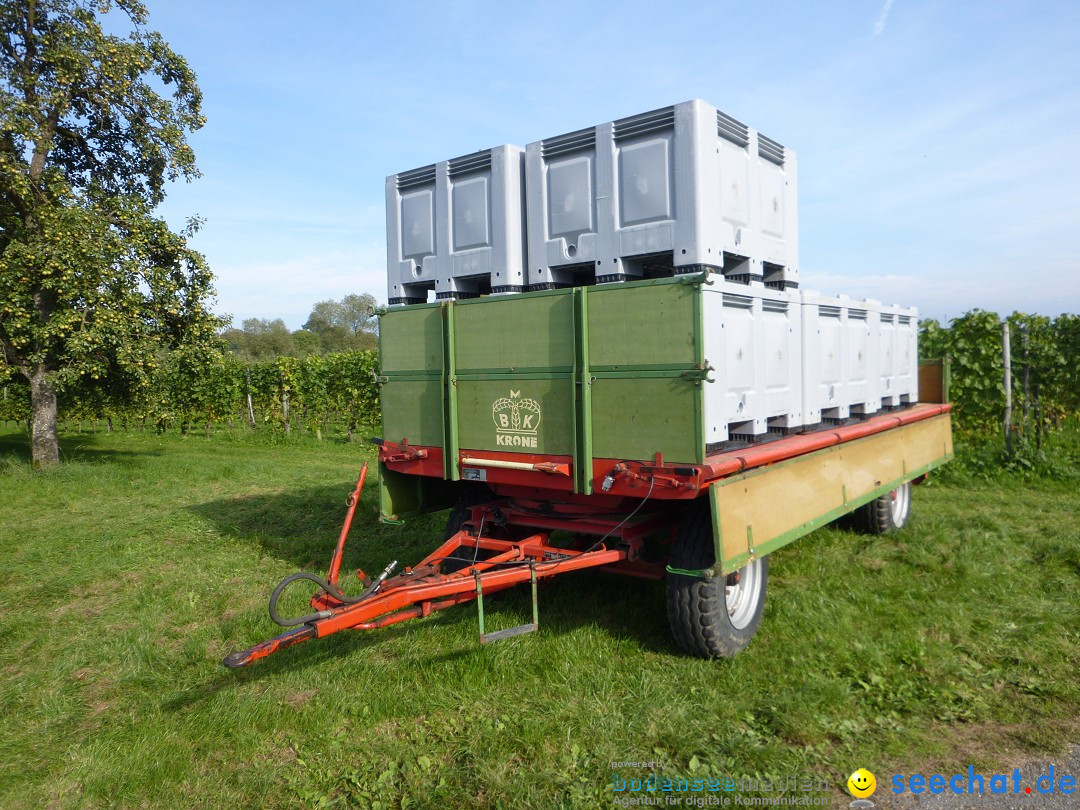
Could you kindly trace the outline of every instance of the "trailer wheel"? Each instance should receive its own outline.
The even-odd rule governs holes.
[[[911,482],[906,482],[896,489],[870,502],[859,509],[857,515],[863,529],[872,534],[886,534],[900,530],[907,525],[910,515],[912,486]]]
[[[488,487],[468,481],[448,516],[443,537],[443,542],[447,541],[460,531],[471,515],[472,507],[494,499],[494,495]],[[468,566],[472,563],[472,558],[466,560],[452,557],[445,559],[441,566],[442,573],[452,573]]]
[[[768,571],[768,557],[758,557],[733,575],[708,579],[671,574],[667,577],[667,609],[670,628],[677,644],[688,653],[704,658],[733,657],[748,645],[759,625],[766,596]],[[707,500],[690,509],[677,526],[671,563],[672,567],[694,570],[707,568],[715,563],[710,510]]]
[[[473,482],[465,482],[460,494],[448,516],[443,537],[444,542],[460,531],[466,521],[470,518],[472,507],[494,499],[495,495],[487,486]]]

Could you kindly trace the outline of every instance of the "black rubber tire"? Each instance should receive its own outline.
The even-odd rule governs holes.
[[[471,507],[494,499],[495,495],[486,486],[472,482],[466,482],[458,499],[448,515],[443,537],[443,542],[448,540],[460,531],[471,515]],[[448,558],[441,564],[442,573],[451,573],[466,567],[471,564],[471,557],[469,561],[453,558]]]
[[[907,483],[896,490],[879,497],[856,510],[854,514],[855,524],[861,531],[871,534],[889,534],[903,529],[910,520],[911,484]],[[894,509],[894,497],[901,497],[900,492],[906,488],[907,506],[899,516]]]
[[[725,577],[707,579],[671,574],[667,574],[667,613],[672,634],[678,646],[688,653],[701,658],[730,658],[742,651],[752,639],[760,623],[766,596],[768,572],[768,556],[760,559],[762,579],[760,594],[751,619],[745,627],[737,628],[732,624],[727,607]],[[678,523],[672,549],[671,567],[700,571],[715,563],[709,500],[701,499],[688,509]]]
[[[470,516],[471,507],[496,499],[494,493],[486,486],[473,482],[463,482],[460,494],[448,516],[443,537],[444,542],[449,539],[460,530]]]

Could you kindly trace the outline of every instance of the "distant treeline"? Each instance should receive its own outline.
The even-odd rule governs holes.
[[[243,320],[240,328],[227,329],[220,335],[230,351],[243,360],[260,361],[284,356],[303,357],[313,354],[323,354],[377,349],[377,319],[372,315],[377,301],[369,294],[345,296],[341,301],[326,300],[315,304],[308,319],[300,330],[291,331],[281,319],[270,320],[255,318]]]

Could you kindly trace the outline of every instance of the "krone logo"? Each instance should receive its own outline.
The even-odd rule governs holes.
[[[537,448],[537,432],[541,419],[541,409],[539,404],[531,398],[522,398],[520,391],[509,390],[510,396],[500,398],[492,404],[492,417],[496,427],[496,444],[502,446]]]

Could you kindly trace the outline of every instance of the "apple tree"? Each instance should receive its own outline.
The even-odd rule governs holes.
[[[0,361],[26,378],[30,389],[32,460],[42,468],[58,463],[57,392],[77,385],[136,391],[150,386],[153,369],[162,350],[199,345],[211,339],[222,324],[209,311],[212,276],[203,258],[187,245],[194,224],[177,234],[155,213],[169,180],[194,178],[199,174],[186,136],[202,126],[201,95],[192,69],[147,23],[147,12],[140,0],[6,0],[0,6]],[[126,37],[112,32],[130,27]]]

